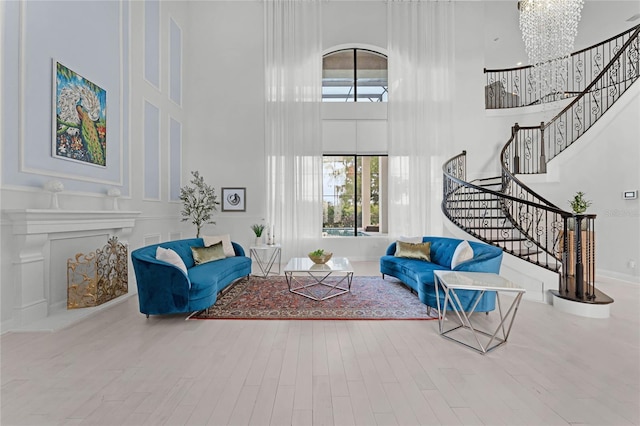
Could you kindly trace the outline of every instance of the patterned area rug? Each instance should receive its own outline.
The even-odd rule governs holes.
[[[437,315],[436,309],[431,311],[431,315],[427,315],[427,307],[419,301],[417,295],[411,292],[405,285],[393,278],[353,276],[351,292],[322,301],[316,301],[290,292],[284,276],[273,276],[267,278],[251,277],[250,281],[243,279],[237,282],[209,308],[192,314],[188,319],[333,319],[348,320],[353,319],[398,320],[425,320],[436,319]]]

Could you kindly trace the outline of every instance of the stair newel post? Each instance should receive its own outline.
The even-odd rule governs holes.
[[[585,277],[586,281],[586,295],[588,299],[595,299],[595,235],[594,228],[596,215],[589,214],[591,215],[585,215],[586,224],[582,226],[585,230],[584,237],[582,243],[585,248],[584,252],[585,258],[583,261],[586,265]]]
[[[547,171],[546,163],[545,146],[545,139],[544,135],[545,127],[544,122],[541,122],[540,127],[540,150],[539,169],[539,173],[546,173]]]
[[[562,271],[560,291],[561,294],[567,293],[569,290],[568,286],[569,278],[569,252],[570,248],[569,237],[569,217],[563,217],[563,221],[562,256]]]
[[[518,174],[520,170],[519,150],[518,137],[519,125],[517,122],[512,128],[512,137],[514,148],[513,174]]]
[[[578,299],[582,299],[584,295],[584,268],[582,250],[583,245],[582,236],[582,222],[585,216],[581,214],[574,214],[575,228],[574,227],[575,242],[575,294]]]

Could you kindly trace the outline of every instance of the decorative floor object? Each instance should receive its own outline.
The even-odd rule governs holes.
[[[74,258],[67,259],[67,277],[68,281],[67,298],[67,309],[72,309],[97,306],[128,293],[128,247],[120,242],[115,235],[108,239],[107,243],[103,248],[87,254],[77,253]]]
[[[284,276],[272,276],[265,278],[251,277],[250,281],[243,279],[235,283],[226,293],[219,297],[215,305],[205,310],[193,313],[188,319],[314,319],[347,320],[428,320],[437,319],[437,313],[434,308],[428,316],[426,306],[420,302],[417,296],[398,280],[388,277],[384,280],[380,277],[353,277],[351,292],[323,301],[315,301],[290,292]]]

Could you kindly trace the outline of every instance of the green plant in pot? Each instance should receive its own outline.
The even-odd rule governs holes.
[[[571,207],[574,214],[577,215],[584,214],[588,208],[593,202],[585,199],[585,193],[578,191],[573,198],[568,201],[568,202]],[[575,218],[570,218],[568,222],[569,229],[575,229]],[[587,223],[584,220],[581,227],[584,229]]]
[[[256,243],[257,245],[261,244],[261,240],[263,232],[265,228],[265,224],[254,224],[250,226],[255,235],[256,239]]]
[[[575,214],[583,214],[592,203],[591,201],[584,199],[585,193],[578,191],[573,199],[569,200],[569,203],[572,209]]]
[[[197,230],[196,234],[196,238],[200,238],[200,232],[203,225],[208,224],[216,224],[212,219],[212,213],[216,211],[219,204],[214,188],[204,182],[204,178],[200,175],[198,171],[191,171],[193,178],[190,182],[192,186],[188,185],[180,188],[180,199],[183,205],[181,213],[183,217],[181,221],[186,221],[191,220],[192,224],[196,225]]]

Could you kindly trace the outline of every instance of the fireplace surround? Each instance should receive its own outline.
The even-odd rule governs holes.
[[[3,210],[12,223],[13,240],[12,266],[14,270],[14,296],[12,328],[20,328],[41,320],[45,320],[54,313],[60,315],[66,308],[67,281],[66,276],[66,260],[88,247],[95,247],[95,240],[104,241],[113,235],[126,245],[140,211],[91,211],[36,209]],[[60,301],[57,295],[64,295],[65,302]]]

